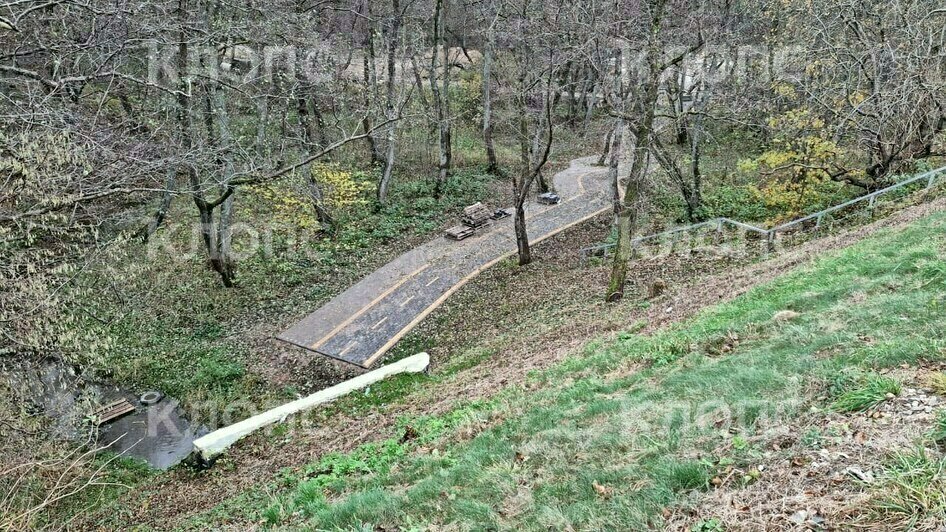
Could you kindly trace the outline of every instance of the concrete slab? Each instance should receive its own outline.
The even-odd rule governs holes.
[[[289,416],[328,402],[391,376],[403,373],[419,373],[425,371],[429,365],[429,354],[421,353],[377,369],[300,399],[251,417],[232,425],[219,429],[199,438],[193,442],[194,451],[207,464],[236,442],[250,434],[267,426],[283,421]]]

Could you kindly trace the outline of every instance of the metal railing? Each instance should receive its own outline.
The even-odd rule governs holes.
[[[726,226],[756,234],[770,243],[770,249],[778,234],[787,232],[812,221],[815,221],[815,229],[820,228],[825,217],[837,212],[862,203],[867,203],[870,210],[875,207],[877,198],[896,191],[915,183],[926,181],[926,190],[931,189],[939,177],[946,173],[946,166],[926,172],[846,202],[768,229],[758,227],[753,225],[722,217],[645,236],[632,239],[631,246],[636,248],[647,244],[652,241],[660,241],[669,237],[676,241],[680,235],[698,230],[712,228],[721,234]],[[616,245],[614,242],[580,249],[583,256],[596,255],[605,253]]]

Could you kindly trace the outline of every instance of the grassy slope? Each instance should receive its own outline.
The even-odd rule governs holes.
[[[905,363],[942,358],[946,339],[944,239],[946,216],[936,215],[900,233],[886,233],[831,256],[675,328],[646,337],[628,333],[612,344],[589,346],[584,354],[533,378],[538,391],[510,389],[488,404],[466,405],[447,418],[405,421],[405,438],[358,449],[352,455],[332,455],[300,472],[288,473],[260,491],[224,505],[203,519],[263,520],[279,526],[342,529],[373,525],[422,525],[454,523],[463,528],[636,528],[660,525],[667,513],[689,505],[732,465],[745,467],[752,457],[748,439],[770,427],[786,424],[826,394],[823,407],[860,408],[897,389],[879,381],[873,373]],[[773,321],[774,314],[787,308],[801,314],[790,321]]]

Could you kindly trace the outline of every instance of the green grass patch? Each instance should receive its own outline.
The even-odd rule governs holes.
[[[924,449],[920,448],[915,450],[895,453],[884,466],[877,485],[872,487],[875,494],[872,500],[871,507],[878,519],[891,529],[902,530],[926,529],[946,521],[946,458],[934,456]]]
[[[940,446],[946,446],[946,410],[942,409],[937,411],[932,430],[930,431],[929,438],[935,443]]]
[[[901,392],[900,383],[894,379],[872,373],[857,375],[842,373],[833,384],[832,388],[836,396],[830,407],[837,412],[860,412],[865,411],[885,400],[888,394],[897,395]]]
[[[445,417],[424,446],[438,451],[419,453],[414,446],[374,447],[356,452],[340,463],[365,464],[367,451],[380,460],[375,466],[331,467],[327,477],[291,479],[266,506],[258,506],[254,511],[285,527],[335,530],[379,526],[453,526],[463,529],[505,528],[540,529],[652,528],[661,526],[665,509],[685,504],[710,487],[710,480],[726,465],[750,466],[759,457],[748,437],[772,425],[784,425],[806,410],[826,385],[831,393],[831,407],[840,412],[859,412],[900,391],[898,383],[880,372],[895,365],[943,359],[946,336],[946,312],[943,305],[930,305],[942,297],[927,264],[941,256],[946,216],[937,215],[898,233],[886,233],[818,261],[815,265],[787,275],[679,326],[646,337],[631,331],[608,342],[593,342],[578,355],[535,377],[545,385],[539,392],[508,388],[484,410],[505,420],[467,441],[443,440],[457,425]],[[893,495],[883,511],[938,514],[940,506],[932,492],[914,501],[891,484]],[[934,462],[903,459],[898,467],[908,472],[904,486],[923,482],[936,486],[941,475]],[[615,380],[606,375],[631,361],[644,362],[642,371]],[[774,322],[771,317],[784,308],[801,314],[790,323]],[[813,432],[804,437],[804,445],[817,448],[823,436]],[[739,338],[723,353],[717,347],[721,338]],[[743,482],[751,483],[764,474],[750,468]]]

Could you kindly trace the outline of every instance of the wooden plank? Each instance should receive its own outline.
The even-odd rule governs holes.
[[[478,202],[475,204],[465,208],[461,221],[465,224],[471,227],[479,227],[490,223],[492,214],[484,204]]]
[[[121,399],[105,405],[92,412],[97,426],[114,420],[125,415],[135,411],[137,409],[126,399]]]
[[[451,228],[446,231],[446,236],[455,240],[462,240],[468,237],[473,235],[475,231],[474,229],[466,226],[456,226]]]

